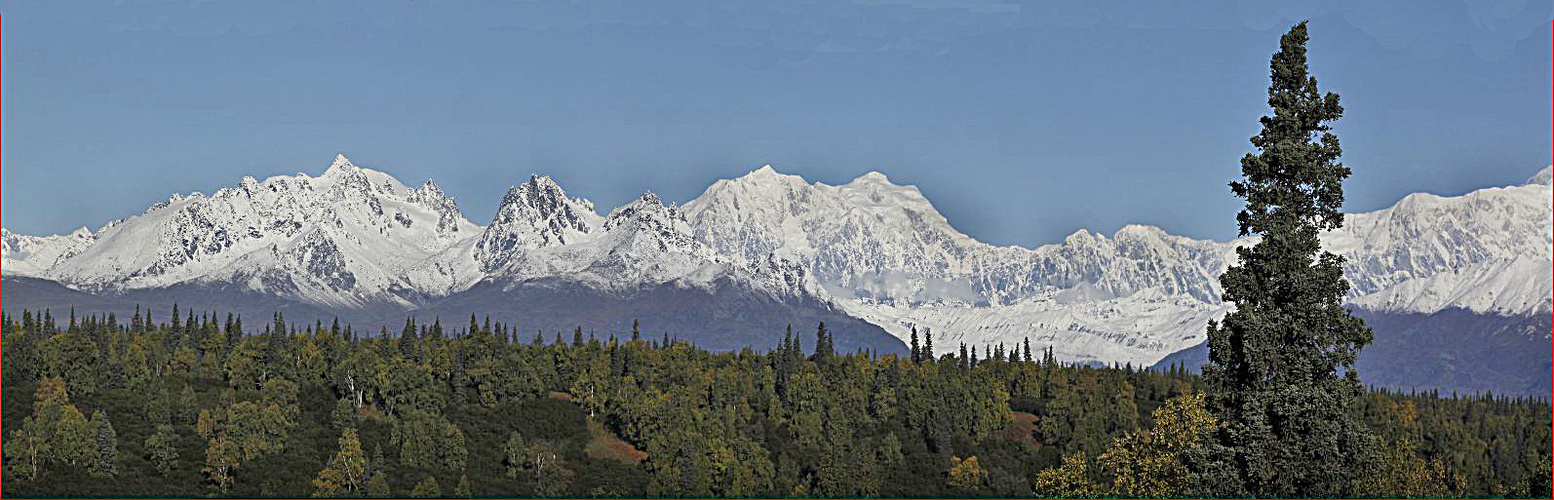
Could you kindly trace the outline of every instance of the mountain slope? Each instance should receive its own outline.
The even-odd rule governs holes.
[[[1551,191],[1547,168],[1525,185],[1482,189],[1451,198],[1416,192],[1384,210],[1348,216],[1342,230],[1324,235],[1325,248],[1346,258],[1345,274],[1353,286],[1352,294],[1357,305],[1382,311],[1430,313],[1452,307],[1508,315],[1524,315],[1554,312],[1550,288],[1551,249],[1554,245],[1554,212],[1551,208]]]
[[[1206,320],[1222,316],[1231,307],[1220,302],[1218,277],[1234,259],[1235,246],[1256,243],[1254,238],[1219,243],[1174,236],[1154,227],[1129,226],[1108,237],[1080,230],[1060,243],[1031,249],[986,245],[953,229],[914,186],[893,185],[884,175],[872,172],[844,185],[830,186],[779,173],[767,166],[737,179],[717,181],[686,207],[697,237],[725,254],[751,256],[778,251],[804,263],[843,309],[904,338],[912,328],[932,329],[937,352],[957,351],[959,342],[986,345],[1031,340],[1033,347],[1052,347],[1061,360],[1148,365],[1170,353],[1202,342]],[[1326,248],[1347,258],[1346,275],[1355,286],[1350,295],[1355,305],[1389,311],[1427,313],[1455,307],[1504,315],[1528,315],[1550,310],[1550,195],[1547,168],[1525,185],[1481,190],[1457,198],[1416,194],[1383,211],[1350,215],[1345,228],[1323,235]]]
[[[1233,307],[1220,301],[1218,277],[1250,239],[1220,242],[1180,237],[1150,226],[1128,226],[1108,236],[1080,230],[1059,243],[1032,248],[988,245],[954,229],[916,187],[897,185],[876,171],[834,187],[764,167],[739,178],[717,181],[682,208],[649,193],[601,217],[589,200],[570,196],[549,177],[535,175],[510,189],[487,226],[474,226],[433,182],[411,190],[389,176],[338,157],[324,174],[248,179],[210,195],[174,196],[134,217],[113,221],[98,230],[41,238],[4,233],[3,264],[7,275],[53,280],[73,290],[105,296],[187,300],[206,294],[353,318],[385,320],[413,313],[463,315],[475,306],[526,310],[531,319],[564,309],[537,323],[619,324],[626,314],[650,314],[685,331],[696,330],[694,318],[744,318],[751,329],[794,322],[793,318],[851,324],[859,319],[902,339],[914,328],[931,332],[938,353],[1029,340],[1066,361],[1147,365],[1202,342],[1205,323]],[[1352,305],[1377,312],[1430,314],[1455,309],[1496,316],[1523,317],[1552,311],[1550,168],[1521,185],[1484,189],[1460,196],[1411,195],[1386,210],[1348,216],[1345,228],[1322,235],[1325,247],[1345,257]],[[598,302],[597,321],[561,297]]]
[[[459,211],[455,202],[431,182],[412,190],[386,174],[356,166],[340,155],[322,176],[276,176],[261,182],[247,176],[235,187],[223,188],[211,195],[176,195],[136,216],[111,222],[92,235],[93,243],[35,274],[81,290],[110,293],[193,284],[231,284],[258,293],[284,297],[331,308],[357,308],[390,303],[405,309],[415,306],[430,291],[405,278],[406,270],[478,231]]]
[[[75,255],[91,245],[95,240],[91,231],[84,227],[69,234],[41,237],[14,234],[8,230],[0,229],[0,263],[0,267],[7,276],[41,276],[60,261]]]

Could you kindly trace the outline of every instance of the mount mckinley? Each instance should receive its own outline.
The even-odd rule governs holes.
[[[1127,226],[1109,237],[1080,230],[1058,244],[1029,248],[984,244],[954,229],[916,187],[895,184],[876,171],[836,187],[778,173],[768,166],[736,179],[719,180],[685,205],[666,204],[651,192],[602,216],[590,201],[570,196],[547,176],[534,176],[509,190],[487,226],[476,225],[431,181],[413,189],[384,173],[356,166],[341,155],[321,176],[249,177],[209,195],[175,195],[137,215],[59,236],[2,235],[7,312],[48,308],[126,314],[139,305],[162,314],[174,301],[187,308],[236,312],[261,318],[280,310],[293,322],[338,318],[374,330],[412,316],[457,321],[474,313],[547,334],[576,327],[618,333],[638,319],[649,332],[668,331],[713,349],[768,348],[789,325],[806,333],[822,320],[836,335],[837,348],[904,352],[909,331],[930,332],[937,353],[1028,341],[1066,361],[1111,364],[1202,363],[1205,324],[1234,308],[1220,301],[1218,277],[1235,259],[1234,249],[1255,239],[1220,242],[1179,237],[1149,226]],[[1549,394],[1550,315],[1554,310],[1550,168],[1522,184],[1445,197],[1416,193],[1381,211],[1348,215],[1343,229],[1323,235],[1325,248],[1346,258],[1351,303],[1376,329],[1376,341],[1359,363],[1366,382],[1397,387]]]

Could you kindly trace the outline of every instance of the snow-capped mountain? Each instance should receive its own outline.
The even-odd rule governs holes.
[[[806,183],[801,177],[779,174],[767,166],[735,180],[719,180],[686,207],[698,237],[723,253],[748,256],[782,251],[805,263],[844,309],[904,338],[913,327],[932,329],[938,352],[957,350],[960,342],[976,345],[1019,342],[1028,337],[1034,346],[1052,347],[1061,360],[1151,364],[1167,354],[1203,342],[1205,322],[1232,310],[1219,300],[1218,276],[1235,260],[1234,247],[1255,242],[1253,238],[1221,243],[1173,236],[1150,226],[1127,226],[1109,238],[1081,230],[1058,244],[1029,249],[988,245],[956,231],[913,186],[893,185],[884,175],[872,172],[841,186]],[[1525,186],[1485,189],[1454,198],[1415,194],[1387,210],[1350,216],[1344,229],[1323,235],[1327,248],[1348,258],[1346,274],[1354,285],[1351,296],[1356,306],[1428,313],[1451,307],[1519,316],[1550,310],[1550,195],[1547,169]]]
[[[1432,313],[1449,307],[1502,315],[1548,314],[1551,310],[1551,257],[1554,247],[1554,215],[1551,207],[1550,169],[1546,168],[1523,185],[1476,190],[1461,196],[1445,197],[1422,193],[1411,194],[1393,206],[1376,212],[1349,215],[1342,230],[1324,236],[1325,248],[1346,258],[1345,273],[1353,286],[1351,295],[1355,304],[1378,311]]]
[[[184,286],[216,287],[341,311],[381,308],[466,314],[473,308],[524,308],[529,317],[570,309],[559,321],[585,322],[590,315],[655,314],[649,303],[683,313],[659,320],[694,329],[698,307],[719,309],[750,326],[796,317],[879,327],[901,339],[914,328],[931,330],[938,352],[1029,340],[1066,361],[1145,364],[1202,342],[1205,323],[1232,309],[1220,300],[1218,277],[1235,259],[1234,248],[1256,240],[1212,241],[1180,237],[1150,226],[1128,226],[1108,236],[1080,230],[1058,243],[1032,248],[988,245],[956,230],[914,186],[897,185],[876,171],[835,187],[779,173],[768,165],[736,179],[718,180],[683,208],[649,193],[602,216],[587,199],[569,196],[552,178],[536,175],[510,189],[487,226],[476,226],[432,181],[412,190],[385,173],[358,167],[341,155],[324,174],[249,178],[209,195],[174,196],[139,215],[63,236],[35,237],[3,233],[4,273],[51,280],[78,291],[107,295]],[[1326,248],[1346,257],[1352,304],[1375,312],[1429,313],[1452,308],[1507,317],[1551,312],[1551,170],[1545,169],[1523,185],[1485,189],[1452,198],[1417,193],[1382,211],[1350,215],[1343,229],[1323,235]],[[610,306],[581,307],[580,297]],[[741,346],[737,339],[722,338],[719,345]]]
[[[3,257],[0,267],[7,275],[30,276],[39,276],[62,260],[73,256],[92,244],[95,238],[89,229],[82,227],[69,234],[40,237],[15,234],[0,228],[0,253]]]
[[[652,191],[602,217],[596,213],[592,201],[569,196],[550,176],[535,176],[508,191],[490,224],[476,238],[453,247],[420,265],[411,275],[419,282],[428,269],[447,269],[454,283],[445,289],[452,294],[480,282],[502,283],[510,289],[514,284],[537,279],[561,279],[579,282],[599,290],[631,290],[683,279],[689,282],[706,282],[726,273],[739,272],[748,280],[784,282],[794,267],[765,259],[727,259],[694,237],[684,212],[673,203],[667,205]],[[772,290],[792,295],[797,290],[778,287]]]
[[[32,275],[55,280],[82,291],[107,292],[209,283],[238,284],[250,290],[333,307],[352,308],[376,302],[412,306],[425,291],[406,278],[406,269],[477,233],[479,228],[464,219],[455,202],[431,182],[412,190],[386,174],[356,166],[340,155],[322,176],[277,176],[261,181],[246,176],[237,186],[221,189],[212,194],[176,195],[136,216],[115,221],[92,234],[92,244]]]
[[[594,211],[593,204],[585,199],[567,197],[564,191],[549,176],[531,176],[528,182],[510,189],[502,201],[495,217],[475,244],[473,257],[478,263],[482,272],[491,273],[508,265],[522,251],[576,242],[600,227],[604,222]]]

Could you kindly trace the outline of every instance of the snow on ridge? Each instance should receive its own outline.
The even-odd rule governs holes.
[[[275,279],[301,282],[296,298],[327,305],[349,305],[375,301],[406,304],[402,291],[415,289],[402,275],[405,268],[457,242],[461,233],[473,234],[478,227],[465,220],[449,197],[429,205],[410,198],[413,193],[389,175],[356,166],[341,154],[319,178],[303,174],[271,177],[262,182],[246,176],[235,186],[220,189],[211,195],[173,196],[136,216],[105,225],[88,248],[49,267],[40,274],[76,288],[100,292],[216,281],[243,283],[255,290],[273,289]]]
[[[951,327],[971,342],[1015,341],[1046,328],[1029,318],[1060,314],[1069,321],[1038,337],[1062,354],[1083,343],[1092,355],[1150,363],[1172,351],[1201,342],[1206,319],[1225,313],[1217,277],[1235,261],[1235,247],[1255,243],[1255,237],[1221,242],[1174,236],[1155,226],[1129,225],[1108,236],[1080,229],[1058,243],[1031,248],[987,245],[954,230],[915,187],[894,185],[883,174],[871,173],[839,186],[812,183],[765,168],[731,181],[718,181],[686,206],[697,237],[722,253],[750,258],[779,251],[801,260],[844,309],[904,337],[913,325]],[[1525,284],[1522,267],[1549,262],[1549,193],[1540,187],[1490,188],[1455,197],[1414,195],[1383,211],[1351,215],[1346,228],[1323,235],[1326,248],[1347,257],[1346,275],[1355,285],[1351,297],[1357,305],[1428,312],[1449,306],[1512,316],[1550,308],[1550,287]],[[1522,295],[1490,299],[1463,293],[1433,293],[1444,300],[1412,300],[1399,294],[1362,298],[1406,282],[1411,294],[1428,294],[1432,288],[1494,283],[1498,290],[1518,290]],[[1153,311],[1176,311],[1192,318],[1153,324],[1137,323]],[[1532,264],[1505,265],[1506,259],[1529,254]],[[941,352],[959,348],[944,341],[935,342]]]
[[[0,228],[0,268],[6,276],[42,277],[55,263],[78,253],[93,242],[95,237],[88,228],[82,227],[68,234],[39,237],[13,233],[7,229]]]
[[[1554,165],[1545,168],[1538,173],[1528,179],[1524,184],[1529,185],[1539,184],[1547,186],[1554,185]]]
[[[883,173],[870,172],[842,185],[814,184],[766,165],[737,178],[718,180],[685,205],[666,204],[652,191],[601,216],[589,200],[570,196],[549,176],[534,175],[509,190],[488,226],[473,225],[434,181],[410,189],[387,174],[355,165],[340,154],[322,175],[275,176],[260,182],[249,176],[213,194],[174,195],[137,216],[110,222],[98,230],[41,238],[4,233],[4,272],[51,278],[76,288],[105,291],[193,282],[226,282],[336,308],[388,303],[409,309],[488,280],[512,283],[538,278],[566,279],[605,289],[633,289],[665,283],[706,288],[727,278],[777,297],[810,296],[905,337],[914,325],[933,329],[940,352],[958,349],[959,342],[988,344],[1032,339],[1033,347],[1050,346],[1065,360],[1146,363],[1202,341],[1203,323],[1225,313],[1217,278],[1235,259],[1234,249],[1256,239],[1221,242],[1172,235],[1158,227],[1130,224],[1109,235],[1079,229],[1062,241],[1033,248],[988,245],[954,229],[916,187],[893,184]],[[1523,185],[1480,190],[1461,196],[1410,195],[1388,209],[1348,216],[1344,229],[1324,234],[1324,247],[1345,257],[1353,304],[1377,310],[1426,313],[1454,306],[1490,314],[1515,315],[1550,310],[1550,168]]]

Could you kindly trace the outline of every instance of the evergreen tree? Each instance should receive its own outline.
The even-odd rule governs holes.
[[[1342,116],[1337,94],[1320,94],[1316,79],[1308,74],[1306,47],[1308,36],[1304,21],[1282,36],[1280,49],[1272,58],[1268,100],[1274,114],[1260,119],[1264,129],[1250,140],[1259,152],[1242,158],[1243,179],[1229,184],[1234,193],[1248,202],[1237,216],[1241,235],[1261,235],[1259,244],[1236,249],[1240,261],[1221,277],[1225,301],[1236,303],[1237,311],[1208,326],[1209,364],[1203,369],[1213,413],[1225,424],[1217,437],[1225,449],[1216,454],[1210,494],[1229,496],[1318,497],[1342,496],[1360,468],[1360,458],[1370,442],[1363,427],[1351,418],[1350,407],[1362,388],[1352,367],[1359,349],[1371,341],[1372,332],[1341,305],[1349,286],[1342,276],[1342,258],[1321,250],[1318,233],[1342,227],[1342,183],[1351,171],[1338,162],[1342,150],[1328,123]]]
[[[814,355],[815,362],[824,362],[828,360],[835,354],[834,345],[831,339],[831,335],[827,330],[823,322],[820,322],[816,332],[817,340],[816,349]]]
[[[921,362],[921,353],[917,329],[914,325],[911,329],[910,338],[910,342],[911,358],[913,362]]]
[[[111,477],[118,475],[118,450],[117,435],[105,412],[98,410],[94,412],[92,420],[97,429],[97,447],[98,457],[91,471],[94,475]]]
[[[369,498],[388,498],[392,497],[391,491],[386,474],[377,474],[369,481],[367,490]]]
[[[405,325],[401,333],[399,347],[401,353],[405,358],[419,361],[416,355],[417,349],[417,328],[413,318],[407,317]]]
[[[924,342],[922,350],[922,357],[927,361],[931,362],[935,360],[935,355],[933,347],[933,336],[931,328],[925,328],[923,332],[924,336]]]

